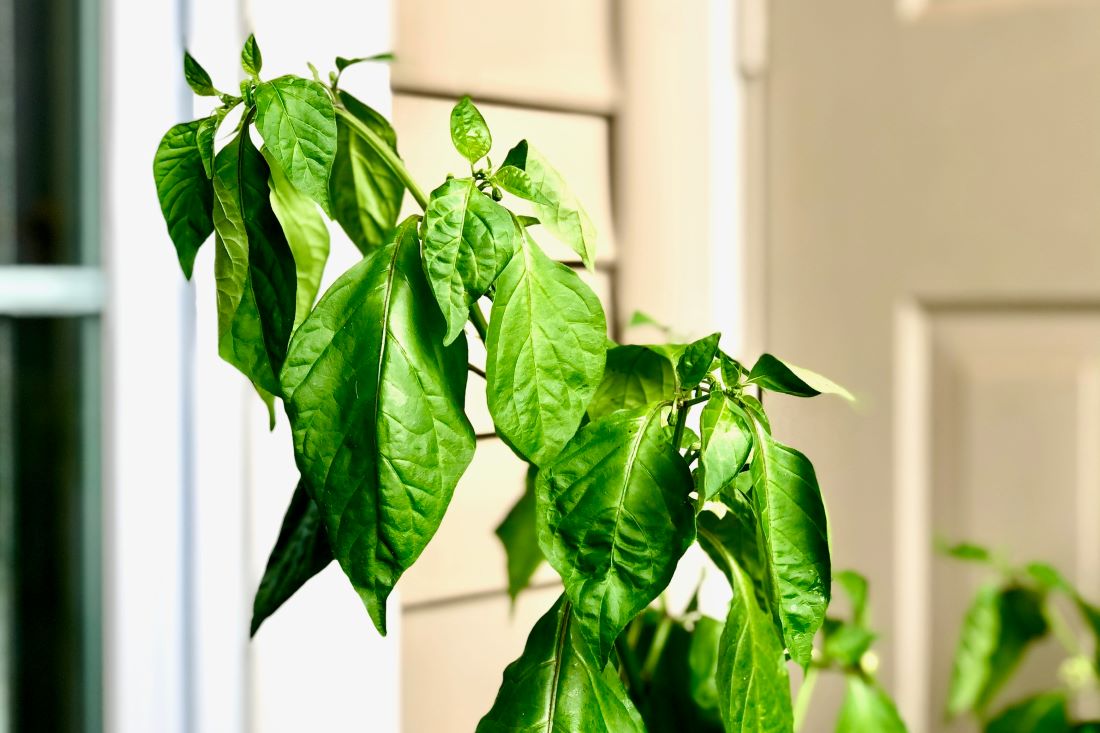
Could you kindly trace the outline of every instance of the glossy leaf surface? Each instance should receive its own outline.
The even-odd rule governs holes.
[[[197,132],[202,124],[201,120],[174,125],[162,139],[154,157],[153,170],[160,206],[176,251],[179,262],[185,276],[190,279],[198,250],[213,231],[212,210],[213,197],[210,176],[204,167],[198,144]]]
[[[676,395],[677,383],[674,368],[669,360],[644,346],[636,345],[619,345],[608,350],[603,378],[588,406],[588,417],[595,419],[621,409],[636,409],[652,403],[671,399]]]
[[[507,561],[508,593],[513,602],[521,591],[529,585],[532,577],[544,560],[537,538],[535,518],[535,491],[534,487],[537,470],[534,466],[529,466],[525,484],[525,491],[495,530],[496,535],[505,549]]]
[[[189,52],[185,51],[183,64],[184,68],[184,76],[186,81],[191,89],[196,95],[203,96],[216,96],[217,92],[208,73]]]
[[[251,76],[256,77],[260,72],[262,68],[262,55],[254,34],[250,34],[246,40],[241,53],[241,62],[243,70]]]
[[[747,462],[752,445],[752,433],[741,412],[724,394],[716,390],[711,394],[700,414],[701,464],[704,468],[702,489],[705,498],[710,499],[717,495],[720,490],[733,480]]]
[[[497,280],[487,336],[486,391],[489,410],[499,435],[524,457],[540,467],[552,460],[575,434],[589,402],[600,383],[605,364],[606,324],[602,307],[595,293],[572,269],[547,257],[526,234],[522,246]]]
[[[685,346],[677,362],[677,373],[682,389],[694,389],[709,372],[717,351],[720,334],[714,333]]]
[[[386,633],[385,602],[398,578],[417,558],[436,531],[459,479],[473,457],[475,435],[463,411],[467,357],[464,337],[445,349],[442,345],[444,323],[432,301],[420,262],[415,218],[410,218],[396,229],[394,241],[364,258],[335,282],[295,334],[282,378],[298,464],[323,514],[334,554],[363,600],[378,629]]]
[[[535,489],[539,542],[548,560],[561,576],[582,630],[601,660],[607,659],[612,645],[626,624],[665,589],[680,557],[694,539],[694,511],[688,496],[693,484],[686,462],[670,443],[662,425],[660,405],[632,411],[620,411],[585,425],[552,464],[541,468]]]
[[[836,727],[836,733],[906,733],[906,728],[889,696],[876,684],[865,679],[859,674],[851,673],[846,675],[846,692]]]
[[[492,138],[489,129],[483,116],[468,96],[464,96],[453,108],[450,117],[450,131],[453,144],[456,150],[468,160],[472,165],[489,153],[492,145]]]
[[[763,354],[752,368],[749,377],[749,381],[771,391],[802,397],[812,397],[821,394],[833,394],[850,401],[855,399],[848,390],[817,373],[788,363],[770,354]]]

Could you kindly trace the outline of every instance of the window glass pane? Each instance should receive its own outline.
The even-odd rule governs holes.
[[[7,730],[75,733],[99,729],[99,572],[98,389],[98,321],[86,318],[0,319],[0,517],[3,559],[0,611],[5,622],[3,665],[7,680]]]

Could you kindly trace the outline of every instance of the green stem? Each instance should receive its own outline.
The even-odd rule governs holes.
[[[709,400],[709,394],[686,400],[682,403],[684,408],[689,408],[694,405],[703,403]]]
[[[811,666],[807,671],[797,695],[794,706],[793,715],[793,729],[795,733],[801,731],[805,721],[813,694],[819,672],[817,668]]]
[[[469,311],[470,315],[470,319],[483,342],[487,342],[487,334],[488,326],[485,317],[477,303],[471,306]]]
[[[617,651],[619,655],[622,669],[625,674],[629,690],[636,695],[642,694],[642,681],[638,661],[633,649],[629,645],[621,635],[615,642]]]
[[[673,445],[676,451],[679,451],[683,435],[686,425],[686,421],[689,410],[688,411],[689,404],[686,402],[680,404],[677,414],[677,421],[675,427],[673,438]]]
[[[644,679],[650,679],[656,669],[672,628],[673,622],[672,618],[666,615],[661,620],[654,634],[653,640],[650,646],[644,663],[642,669],[642,675]]]
[[[1047,620],[1053,635],[1071,657],[1085,655],[1076,636],[1060,611],[1048,600],[1046,607]]]
[[[427,208],[428,198],[413,178],[396,152],[377,134],[344,108],[338,105],[334,107],[337,115],[341,117],[384,161],[387,165],[402,181],[422,210]]]

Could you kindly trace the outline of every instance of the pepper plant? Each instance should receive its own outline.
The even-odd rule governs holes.
[[[689,343],[622,345],[610,341],[601,302],[574,270],[547,257],[537,241],[557,237],[592,269],[598,240],[591,220],[560,174],[531,142],[519,140],[494,167],[490,127],[469,97],[456,103],[450,118],[450,138],[470,171],[425,192],[402,163],[394,130],[385,118],[339,86],[344,72],[366,59],[336,58],[335,72],[263,79],[261,49],[250,36],[241,55],[245,77],[236,93],[220,91],[195,59],[185,54],[183,72],[193,91],[215,103],[210,115],[171,127],[156,152],[153,170],[160,202],[184,274],[190,278],[197,253],[212,233],[220,355],[250,380],[273,414],[280,401],[290,424],[300,478],[255,598],[252,631],[327,563],[337,561],[381,634],[387,633],[387,597],[431,540],[475,451],[475,435],[464,406],[469,372],[482,381],[496,432],[531,468],[529,490],[501,530],[515,552],[532,536],[526,557],[510,556],[513,590],[523,586],[533,560],[545,557],[562,578],[564,593],[533,627],[522,655],[505,670],[499,695],[477,730],[642,731],[645,725],[630,694],[623,631],[665,590],[684,551],[697,540],[718,560],[734,592],[715,655],[714,689],[720,722],[729,731],[791,731],[793,718],[787,660],[806,669],[830,599],[831,578],[826,513],[811,461],[776,438],[759,398],[761,390],[806,397],[845,391],[825,378],[765,354],[750,368],[721,350],[717,333]],[[316,300],[329,246],[326,217],[336,221],[363,255]],[[485,342],[486,364],[470,364],[467,343],[471,337]],[[397,221],[406,192],[422,212]]]

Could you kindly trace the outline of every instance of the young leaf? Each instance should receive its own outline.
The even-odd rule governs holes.
[[[535,491],[534,487],[537,470],[536,466],[529,466],[525,483],[525,491],[494,532],[506,551],[509,598],[514,602],[519,593],[529,585],[532,577],[544,560],[544,557],[538,543],[535,520]]]
[[[326,567],[333,559],[317,505],[311,498],[303,482],[299,481],[283,520],[276,543],[270,554],[263,576],[254,598],[250,635],[254,636],[261,624],[295,593],[307,581]]]
[[[334,110],[330,99],[323,86],[313,81],[291,76],[283,76],[258,85],[255,90],[256,126],[266,146],[295,187],[318,203],[326,213],[330,212],[328,189],[330,175],[337,146],[337,131]]]
[[[792,659],[805,668],[809,664],[814,637],[823,622],[831,591],[830,563],[826,516],[815,473],[810,461],[799,452],[776,441],[754,421],[754,452],[751,469],[756,507],[761,521],[773,584],[778,594],[778,608],[787,646]]]
[[[447,324],[445,343],[449,343],[460,335],[469,316],[469,307],[488,290],[516,251],[520,233],[508,210],[477,189],[473,179],[451,179],[432,192],[424,218],[424,266],[437,301]]]
[[[873,682],[864,679],[860,674],[850,673],[846,675],[847,689],[837,724],[836,733],[868,733],[872,730],[876,733],[906,733],[906,728],[889,696]]]
[[[589,401],[598,387],[604,370],[606,341],[606,321],[598,298],[573,270],[548,258],[525,233],[522,246],[497,280],[487,336],[486,389],[488,407],[499,435],[528,460],[541,468],[554,458],[576,432]]]
[[[451,138],[455,149],[472,164],[489,154],[492,144],[492,139],[486,121],[469,96],[465,96],[453,107],[450,118],[450,126]]]
[[[343,117],[336,117],[337,148],[332,167],[329,188],[333,217],[341,226],[364,255],[383,245],[396,223],[405,189],[403,182],[377,153]],[[346,92],[340,91],[338,96],[343,107],[363,125],[372,131],[396,152],[396,133],[384,117]]]
[[[224,110],[219,110],[209,116],[199,120],[195,135],[196,143],[206,178],[213,178],[213,167],[216,130],[225,115]]]
[[[184,51],[184,73],[185,79],[189,86],[196,95],[203,96],[217,96],[218,92],[214,87],[211,78],[204,68],[199,64],[189,52]]]
[[[971,543],[964,542],[949,546],[944,547],[940,550],[947,556],[956,559],[970,561],[987,564],[993,563],[994,559],[993,555],[987,548]]]
[[[720,368],[723,381],[728,388],[732,388],[739,383],[741,378],[745,371],[742,365],[737,360],[733,359],[724,353],[719,352]]]
[[[601,660],[607,660],[612,644],[628,622],[667,587],[680,557],[694,539],[694,511],[688,495],[693,486],[688,466],[668,440],[661,421],[662,404],[638,410],[617,412],[585,425],[552,464],[541,468],[536,485],[536,513],[540,546],[552,566],[560,573],[583,633]]]
[[[705,499],[713,498],[722,488],[735,478],[747,461],[752,444],[752,434],[740,410],[721,391],[715,391],[710,396],[700,415],[701,453],[701,464],[704,469],[703,494]]]
[[[251,77],[258,77],[262,67],[262,56],[254,34],[250,34],[246,40],[241,53],[241,62],[243,70]]]
[[[984,733],[1068,733],[1077,729],[1069,722],[1068,701],[1062,692],[1046,692],[1029,697],[1010,706],[987,723]]]
[[[677,363],[677,373],[682,389],[694,389],[703,379],[710,370],[716,353],[720,334],[714,333],[688,345],[681,354]]]
[[[733,594],[719,647],[717,685],[721,714],[727,730],[766,733],[789,733],[793,724],[788,675],[785,663],[783,639],[775,624],[771,607],[761,588],[765,586],[767,561],[760,547],[756,516],[747,501],[733,502],[727,514],[720,519],[706,510],[698,516],[699,542],[729,578]]]
[[[652,403],[674,399],[677,388],[676,376],[673,366],[667,359],[644,346],[636,345],[619,345],[608,350],[605,371],[601,382],[587,408],[589,417],[594,420],[617,410],[639,408]]]
[[[505,180],[498,180],[499,184],[509,192],[533,202],[536,213],[542,223],[551,233],[573,249],[589,269],[594,267],[596,240],[595,228],[589,217],[557,171],[533,148],[526,141],[522,141],[508,153],[504,165],[516,167],[526,173],[532,188],[528,190],[510,186]]]
[[[197,133],[202,123],[201,119],[173,126],[162,139],[154,157],[153,172],[161,208],[183,272],[190,279],[198,250],[213,231],[211,179],[204,167],[197,143]]]
[[[269,200],[269,169],[261,154],[255,149],[245,127],[216,157],[214,183],[215,204],[213,214],[216,237],[214,269],[217,288],[219,355],[246,375],[258,387],[273,395],[281,395],[278,375],[284,361],[293,324],[296,299],[296,276],[293,256]]]
[[[802,397],[812,397],[821,394],[832,394],[837,395],[849,401],[855,400],[849,391],[828,379],[809,370],[789,364],[766,352],[758,360],[750,372],[749,381],[771,391]]]
[[[577,731],[605,731],[645,733],[645,728],[638,712],[630,700],[614,667],[597,660],[578,633],[571,605],[563,595],[532,629],[521,656],[505,669],[502,683],[492,707],[477,725],[476,733],[515,733],[519,731],[546,733],[573,733]]]
[[[298,465],[322,512],[335,557],[363,599],[374,622],[384,635],[386,627],[386,600],[401,574],[415,561],[434,534],[474,450],[474,432],[463,410],[468,360],[465,338],[443,348],[444,324],[432,301],[419,258],[416,217],[411,217],[399,226],[391,243],[373,252],[342,275],[330,288],[293,337],[282,380]]]
[[[294,258],[296,269],[296,304],[293,326],[294,330],[302,323],[314,305],[329,252],[330,241],[328,228],[313,201],[299,192],[287,178],[266,147],[262,152],[269,165],[270,173],[270,201],[272,209],[281,225]]]

